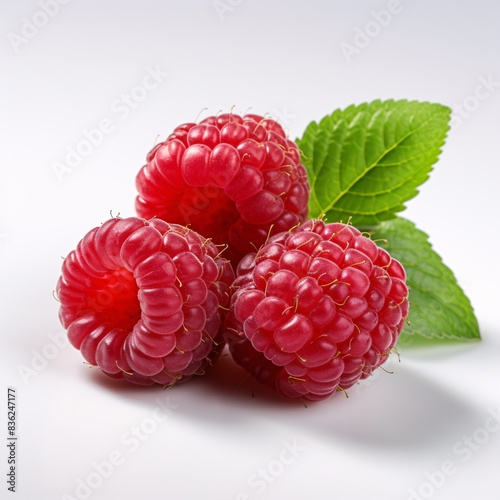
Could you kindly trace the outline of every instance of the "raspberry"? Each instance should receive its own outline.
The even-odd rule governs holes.
[[[388,358],[390,352],[395,346],[408,312],[408,292],[405,272],[401,264],[354,227],[340,223],[325,224],[322,220],[309,220],[301,226],[274,236],[256,253],[249,254],[239,263],[236,280],[233,284],[230,311],[225,320],[224,333],[234,360],[262,383],[269,385],[287,397],[299,397],[313,401],[329,398],[338,388],[347,389],[359,380],[367,377]]]
[[[59,314],[62,325],[66,328],[70,343],[79,350],[90,365],[95,365],[112,378],[122,378],[140,385],[162,384],[168,386],[200,372],[219,355],[224,342],[219,333],[222,318],[220,309],[229,303],[229,287],[235,275],[228,260],[218,257],[218,250],[213,243],[191,230],[176,224],[169,224],[159,219],[147,220],[132,217],[123,219],[113,218],[88,232],[73,251],[65,258],[57,285],[57,294],[61,304]]]
[[[215,243],[228,245],[228,251],[224,254],[236,265],[243,256],[261,246],[269,235],[288,230],[307,219],[309,188],[305,169],[300,162],[300,153],[295,143],[288,139],[282,128],[276,121],[252,114],[248,114],[242,117],[234,114],[222,114],[209,117],[199,123],[186,123],[176,128],[166,141],[155,146],[147,156],[147,162],[137,175],[136,184],[139,194],[136,199],[136,209],[139,216],[146,218],[158,217],[164,220],[189,226],[212,239]]]

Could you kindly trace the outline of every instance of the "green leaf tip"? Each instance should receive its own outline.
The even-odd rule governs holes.
[[[328,221],[351,220],[354,226],[374,225],[394,217],[405,208],[404,204],[418,193],[418,187],[427,180],[444,144],[449,127],[451,108],[436,103],[402,100],[377,101],[350,106],[326,116],[318,123],[313,121],[307,127],[302,137],[297,141],[308,176],[311,188],[309,208],[311,218],[325,215]]]
[[[409,220],[398,217],[392,220],[381,223],[374,231],[374,238],[384,238],[378,244],[384,248],[405,267],[407,275],[407,284],[410,290],[409,298],[410,304],[408,322],[402,331],[399,344],[403,346],[430,344],[481,340],[478,323],[471,303],[458,283],[452,271],[443,262],[440,256],[434,251],[426,233],[420,230]]]

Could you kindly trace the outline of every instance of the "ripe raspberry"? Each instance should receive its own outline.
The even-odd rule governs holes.
[[[140,385],[162,384],[168,386],[202,371],[219,353],[223,343],[219,333],[221,320],[220,305],[224,307],[229,301],[229,286],[235,277],[229,261],[218,257],[218,251],[215,245],[190,229],[156,219],[148,221],[132,217],[124,219],[114,218],[91,230],[65,259],[57,286],[57,293],[61,304],[59,315],[72,345],[81,351],[85,360],[113,378],[122,378]]]
[[[389,353],[395,346],[408,312],[408,290],[405,283],[406,275],[402,265],[354,227],[339,223],[326,224],[319,220],[311,220],[292,230],[276,235],[255,254],[250,254],[241,261],[233,287],[230,310],[224,325],[225,336],[234,360],[260,381],[288,397],[301,397],[307,400],[319,400],[329,398],[338,388],[347,389],[360,379],[366,378],[388,358]]]
[[[300,153],[295,143],[288,139],[282,128],[276,121],[251,114],[242,117],[234,114],[222,114],[207,118],[199,124],[187,123],[176,128],[166,141],[155,146],[148,154],[146,164],[137,175],[136,184],[139,194],[136,199],[136,209],[139,216],[146,218],[158,217],[164,220],[189,226],[210,238],[217,244],[227,244],[229,248],[225,255],[236,265],[243,256],[261,246],[269,235],[288,230],[307,218],[309,187],[305,169],[300,162]]]

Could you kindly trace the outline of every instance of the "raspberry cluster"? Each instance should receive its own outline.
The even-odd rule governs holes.
[[[228,260],[218,257],[219,251],[214,244],[190,229],[156,219],[148,221],[134,217],[124,219],[114,218],[88,232],[73,251],[65,258],[57,287],[57,294],[61,303],[60,318],[72,345],[80,350],[85,360],[113,378],[124,378],[136,384],[147,385],[157,383],[168,386],[202,371],[208,363],[215,361],[222,345],[220,334],[221,314],[229,299],[229,287],[235,275]]]
[[[311,220],[296,229],[274,236],[256,253],[250,254],[240,263],[234,284],[230,312],[225,321],[225,336],[234,359],[261,382],[271,386],[287,397],[301,397],[307,400],[319,400],[327,398],[339,388],[347,389],[360,379],[366,378],[385,361],[398,339],[408,312],[408,290],[405,284],[406,275],[402,265],[354,227],[339,223],[326,224],[320,220]]]
[[[158,217],[170,222],[188,225],[205,236],[212,238],[215,243],[229,245],[225,255],[235,264],[247,253],[261,246],[269,235],[284,231],[307,219],[309,188],[305,169],[300,162],[300,153],[295,143],[287,138],[283,128],[274,120],[251,114],[242,117],[232,113],[208,117],[198,124],[188,123],[178,126],[165,141],[155,146],[147,156],[147,162],[137,176],[136,183],[139,194],[136,200],[137,213],[144,218]]]
[[[404,267],[353,226],[307,219],[309,187],[298,149],[276,121],[249,113],[242,117],[231,113],[207,118],[201,122],[181,125],[164,141],[151,150],[136,179],[137,190],[136,207],[139,217],[113,218],[88,232],[64,261],[56,290],[60,304],[60,319],[73,346],[80,350],[87,363],[97,366],[107,375],[142,385],[159,384],[169,386],[201,373],[216,360],[227,342],[233,359],[258,380],[286,396],[320,401],[368,376],[386,360],[398,339],[408,312],[408,292]]]

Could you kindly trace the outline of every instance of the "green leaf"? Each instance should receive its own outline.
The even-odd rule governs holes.
[[[374,239],[405,267],[407,274],[407,284],[410,290],[409,324],[405,325],[400,338],[400,345],[406,345],[415,343],[456,340],[463,341],[480,340],[479,326],[470,302],[459,285],[453,273],[445,264],[429,243],[427,234],[416,228],[413,223],[399,216],[389,221],[383,222],[373,231]],[[383,241],[377,240],[383,237]]]
[[[350,220],[355,226],[372,225],[392,218],[405,208],[404,203],[416,195],[421,184],[427,180],[433,165],[437,160],[449,129],[450,109],[439,104],[402,100],[377,101],[351,106],[343,110],[337,110],[322,119],[319,123],[313,122],[308,125],[302,137],[296,141],[301,151],[303,163],[307,170],[311,191],[309,207],[310,217],[321,217],[324,213],[328,221]]]

